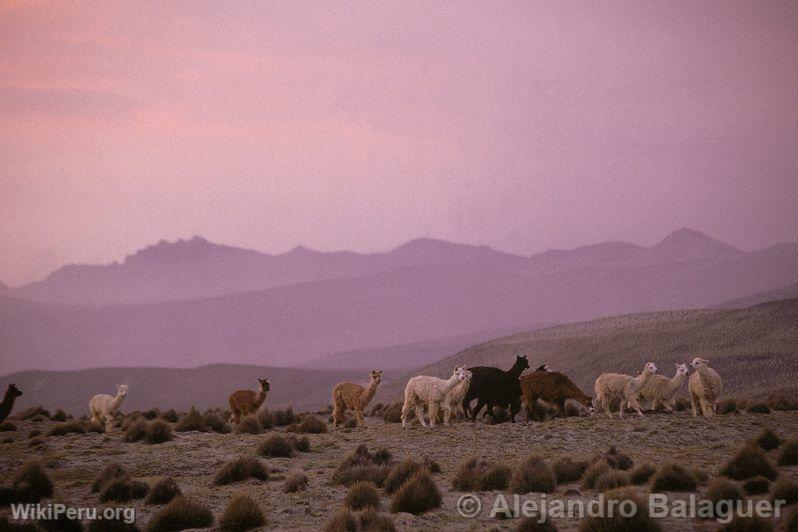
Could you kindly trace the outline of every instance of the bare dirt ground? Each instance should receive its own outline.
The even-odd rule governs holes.
[[[28,433],[35,428],[46,434],[53,422],[16,422],[17,431],[1,433],[0,456],[0,484],[7,485],[16,467],[35,457],[46,466],[55,486],[57,500],[76,506],[100,506],[96,495],[90,492],[91,481],[107,463],[119,462],[137,479],[152,483],[168,474],[174,476],[184,494],[210,507],[217,520],[233,494],[244,490],[259,502],[269,521],[269,529],[321,530],[331,513],[340,507],[348,488],[330,484],[336,465],[363,442],[371,450],[386,447],[397,460],[407,457],[436,460],[443,470],[433,476],[443,495],[442,507],[419,516],[393,514],[394,523],[399,529],[429,530],[514,529],[521,519],[501,520],[489,518],[488,511],[499,492],[480,493],[484,511],[476,519],[459,516],[456,504],[462,493],[453,490],[451,480],[463,457],[476,456],[492,461],[517,462],[536,452],[552,460],[565,455],[582,461],[614,445],[638,464],[646,462],[656,465],[672,461],[700,468],[712,477],[741,445],[768,425],[784,437],[798,433],[798,412],[774,412],[767,414],[742,413],[719,416],[713,419],[694,418],[687,412],[609,419],[603,416],[556,419],[545,423],[492,424],[457,422],[451,427],[430,429],[416,425],[409,429],[374,418],[366,418],[367,428],[332,429],[326,434],[309,435],[312,450],[287,458],[261,458],[273,472],[271,479],[263,482],[252,480],[225,486],[212,486],[211,479],[224,463],[243,455],[255,455],[256,446],[270,434],[283,429],[271,429],[258,436],[193,432],[177,433],[174,440],[161,444],[123,443],[120,428],[108,434],[90,434],[46,437],[43,445],[30,447]],[[719,524],[711,521],[669,519],[662,524],[670,530],[716,530]],[[308,490],[290,494],[282,493],[282,479],[291,472],[302,472],[310,479]],[[588,499],[597,495],[575,483],[560,486],[547,498]],[[137,523],[142,529],[158,508],[136,500]],[[554,519],[559,530],[578,529],[579,520]],[[798,467],[779,468],[780,478],[798,478]],[[384,512],[391,502],[383,495]],[[635,488],[642,494],[647,493],[647,486]],[[690,494],[668,494],[682,499]],[[540,498],[539,493],[521,497]]]

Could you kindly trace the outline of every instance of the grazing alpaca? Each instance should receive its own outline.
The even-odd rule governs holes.
[[[682,388],[689,370],[686,364],[676,364],[676,372],[673,378],[668,378],[663,375],[652,375],[646,384],[641,389],[641,396],[647,403],[647,407],[655,411],[660,404],[669,412],[673,412],[673,407],[678,393]]]
[[[704,417],[713,417],[716,413],[716,408],[718,399],[722,391],[722,380],[718,373],[708,366],[709,361],[696,357],[691,364],[695,372],[689,377],[688,388],[690,393],[693,417],[697,416],[699,404]]]
[[[239,423],[242,417],[256,412],[265,400],[270,388],[269,380],[259,378],[260,389],[256,392],[248,389],[239,390],[233,393],[229,398],[229,404],[231,412],[231,421],[234,423]]]
[[[3,399],[0,403],[0,424],[9,416],[16,398],[22,395],[22,392],[13,384],[9,384],[7,390]]]
[[[332,397],[334,407],[333,412],[333,424],[337,426],[344,423],[345,419],[344,415],[347,409],[353,410],[359,427],[364,426],[363,411],[375,395],[381,380],[382,371],[372,371],[369,385],[366,387],[350,382],[342,382],[335,386]]]
[[[620,399],[619,417],[623,418],[623,411],[627,405],[635,409],[639,416],[643,416],[638,400],[641,388],[646,385],[651,376],[656,373],[657,369],[654,363],[648,362],[639,376],[633,377],[629,375],[614,373],[606,373],[599,376],[594,385],[595,395],[594,405],[597,411],[603,405],[608,416],[612,417],[610,406],[611,401],[616,398]]]
[[[549,370],[546,365],[546,369],[539,369],[534,372],[523,375],[520,379],[521,388],[525,401],[528,420],[533,419],[542,420],[537,403],[538,399],[557,405],[564,413],[566,400],[571,399],[576,401],[589,409],[592,409],[592,398],[586,395],[574,384],[572,380],[562,373]]]
[[[89,403],[89,407],[91,415],[91,421],[97,422],[109,426],[112,421],[114,416],[118,410],[125,398],[129,389],[128,385],[117,385],[117,393],[115,397],[105,394],[99,394],[94,396]]]
[[[487,405],[487,413],[492,419],[496,419],[493,413],[493,407],[510,408],[510,418],[513,423],[515,416],[520,408],[521,391],[519,377],[523,371],[529,367],[526,356],[517,356],[514,364],[510,370],[506,371],[496,368],[483,366],[468,368],[472,375],[469,387],[462,402],[462,406],[466,416],[470,414],[473,423],[482,407]],[[469,406],[472,399],[477,399],[477,406],[469,412]]]
[[[401,416],[403,428],[407,426],[407,419],[411,408],[413,408],[422,426],[426,426],[423,414],[423,404],[427,403],[430,426],[435,426],[439,408],[443,408],[443,424],[448,426],[451,414],[451,402],[450,395],[458,385],[471,378],[471,373],[462,366],[458,366],[454,370],[452,376],[447,380],[431,376],[417,376],[410,379],[405,387],[405,398]]]

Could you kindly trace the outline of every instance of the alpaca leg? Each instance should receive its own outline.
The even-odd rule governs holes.
[[[619,409],[619,418],[623,418],[623,414],[625,409],[627,405],[627,403],[626,399],[621,399]]]
[[[693,417],[697,417],[698,413],[698,409],[700,402],[700,400],[698,396],[694,394],[691,394],[691,406]]]
[[[428,411],[430,426],[435,427],[437,423],[438,409],[438,405],[436,401],[430,399],[428,407]]]
[[[452,414],[452,410],[451,405],[448,400],[443,403],[443,425],[447,426],[451,424],[450,419]]]
[[[714,414],[711,403],[707,400],[703,398],[700,399],[700,404],[702,412],[705,417],[712,417]]]
[[[478,399],[476,407],[471,411],[471,419],[472,423],[475,423],[476,418],[479,413],[481,410],[485,405],[485,401],[480,398],[481,399]]]
[[[344,417],[346,406],[340,399],[336,398],[334,402],[333,417],[333,422],[334,426],[338,426],[344,422]]]
[[[405,394],[405,398],[402,410],[401,416],[402,426],[403,428],[407,427],[407,421],[409,413],[411,407],[411,403],[413,403],[412,396],[406,392]]]
[[[424,406],[417,398],[415,404],[415,410],[417,418],[422,426],[426,427],[427,424],[424,418]]]
[[[510,418],[512,423],[515,423],[515,417],[519,411],[520,409],[520,400],[516,399],[511,403],[510,408]]]
[[[639,403],[636,399],[633,399],[633,400],[629,402],[630,406],[634,408],[637,412],[638,416],[643,417],[643,413],[642,413],[640,404]]]

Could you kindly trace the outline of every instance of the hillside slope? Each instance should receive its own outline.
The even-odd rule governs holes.
[[[713,308],[743,308],[766,302],[788,299],[798,298],[798,283],[780,288],[759,293],[744,297],[726,301],[714,306]]]
[[[497,339],[471,347],[439,362],[416,371],[411,374],[449,375],[455,365],[485,365],[509,368],[517,354],[527,355],[532,368],[544,363],[568,375],[589,395],[593,395],[593,384],[597,376],[604,372],[639,373],[646,361],[654,361],[664,375],[672,376],[676,362],[689,362],[695,355],[707,358],[724,379],[726,393],[741,393],[759,395],[780,391],[798,394],[798,298],[762,304],[744,309],[724,310],[686,310],[621,316],[565,325]],[[397,396],[402,391],[406,376],[387,382],[381,391],[381,399]]]

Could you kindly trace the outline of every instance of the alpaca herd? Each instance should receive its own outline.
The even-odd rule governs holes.
[[[424,375],[415,376],[406,383],[401,414],[402,427],[407,427],[413,411],[422,426],[435,427],[442,412],[442,425],[449,425],[452,416],[460,407],[465,416],[473,422],[485,406],[485,415],[497,421],[494,407],[509,411],[509,420],[514,423],[523,397],[528,420],[541,420],[539,401],[555,405],[564,413],[568,402],[576,403],[579,410],[595,413],[601,409],[612,418],[611,405],[618,404],[618,416],[622,418],[625,408],[634,409],[641,417],[643,408],[652,409],[663,408],[668,412],[673,412],[676,399],[687,379],[693,416],[714,417],[723,387],[721,378],[705,359],[696,357],[689,366],[695,371],[687,378],[690,371],[687,364],[675,364],[676,370],[672,378],[657,374],[657,366],[649,361],[638,376],[615,373],[602,373],[594,383],[595,398],[585,395],[570,378],[543,365],[533,371],[524,373],[529,366],[526,356],[518,356],[509,370],[483,366],[469,367],[457,366],[448,379]],[[358,427],[364,427],[364,411],[374,397],[382,378],[382,371],[372,371],[368,386],[343,381],[334,387],[332,395],[332,420],[335,427],[344,424],[346,410],[352,410]],[[238,390],[229,397],[231,421],[238,424],[246,416],[254,414],[265,402],[270,386],[267,379],[258,379],[259,387],[257,391],[246,389]],[[109,427],[129,391],[128,385],[119,384],[115,396],[97,394],[88,402],[91,421]],[[8,417],[15,401],[22,393],[14,384],[10,384],[0,405],[0,423]],[[475,399],[477,403],[473,410],[470,405]],[[425,409],[429,422],[424,420]]]

